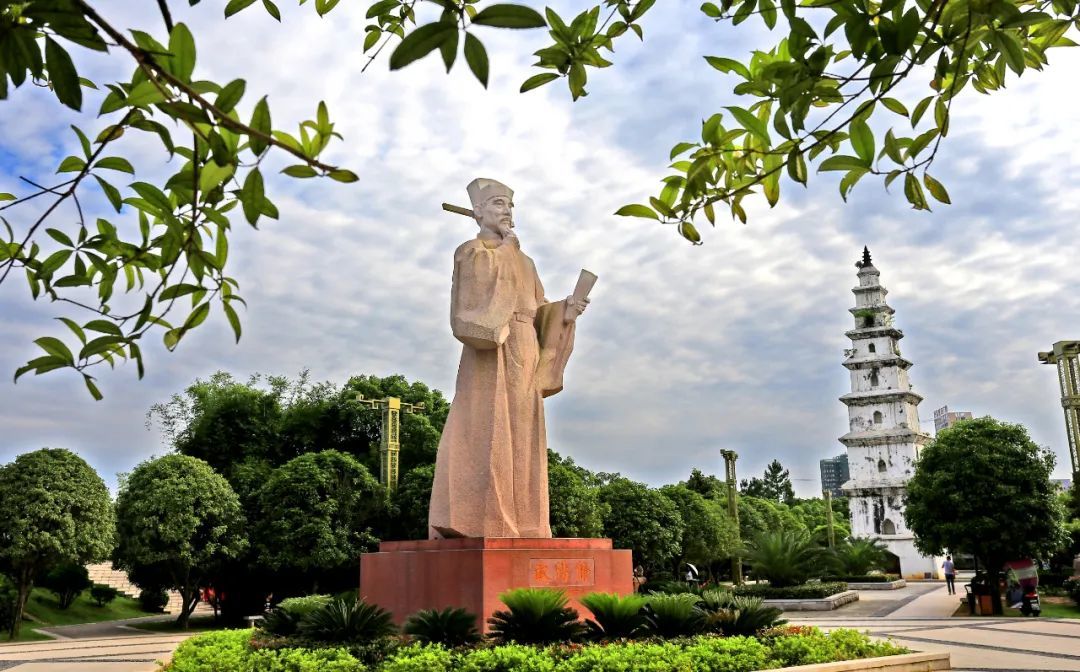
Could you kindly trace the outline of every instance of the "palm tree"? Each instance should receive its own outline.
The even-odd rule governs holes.
[[[806,532],[778,530],[763,532],[753,539],[746,557],[752,567],[752,573],[755,577],[768,580],[771,586],[784,587],[805,583],[808,579],[818,577],[828,570],[827,554],[826,550],[817,545]]]

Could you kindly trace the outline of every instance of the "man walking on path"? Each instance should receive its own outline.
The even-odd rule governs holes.
[[[947,586],[948,594],[955,595],[955,567],[950,554],[942,564],[944,574]]]

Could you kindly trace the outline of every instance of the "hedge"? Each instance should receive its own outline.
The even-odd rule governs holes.
[[[251,647],[252,630],[219,631],[198,635],[180,644],[166,670],[170,672],[504,672],[621,672],[626,670],[718,672],[747,672],[778,667],[893,655],[908,652],[890,642],[872,642],[866,634],[840,628],[827,634],[815,628],[795,627],[770,630],[759,637],[723,637],[708,635],[668,640],[628,641],[609,644],[574,644],[540,647],[518,645],[484,646],[463,650],[449,650],[437,645],[401,645],[379,664],[365,665],[342,646],[317,649],[261,649]]]
[[[822,581],[827,582],[866,583],[882,583],[895,581],[901,578],[897,575],[893,574],[866,574],[864,575],[848,575],[823,577]]]
[[[733,587],[733,592],[737,595],[742,595],[758,597],[765,599],[822,599],[847,590],[849,586],[844,582],[820,582],[788,587],[774,587],[767,584],[749,584]]]

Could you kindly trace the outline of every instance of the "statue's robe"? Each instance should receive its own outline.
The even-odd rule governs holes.
[[[565,301],[548,303],[532,260],[514,246],[476,239],[462,245],[455,251],[450,323],[455,337],[464,343],[458,373],[455,394],[439,444],[429,514],[429,537],[517,537],[550,538],[546,436],[543,398],[562,390],[562,373],[573,346],[574,324],[564,322]]]

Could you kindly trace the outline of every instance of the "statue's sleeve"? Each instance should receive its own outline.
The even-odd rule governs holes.
[[[515,303],[513,249],[506,245],[490,248],[480,241],[474,241],[460,247],[455,254],[451,312],[451,327],[455,338],[476,349],[494,349],[506,341]]]

